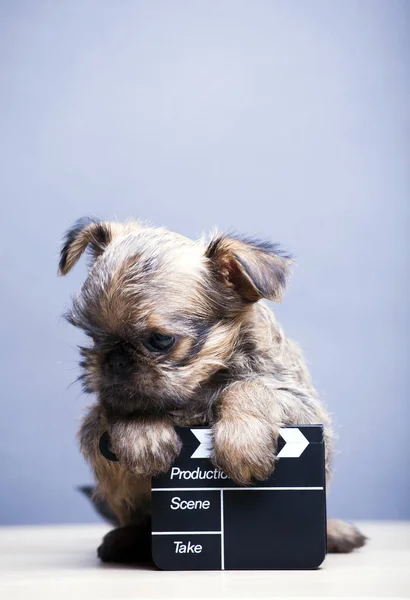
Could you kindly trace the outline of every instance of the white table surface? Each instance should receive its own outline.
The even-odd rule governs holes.
[[[141,569],[103,565],[96,559],[96,548],[108,528],[103,525],[79,525],[16,527],[0,527],[0,600],[28,599],[32,600],[101,599],[107,600],[155,598],[189,599],[194,598],[312,598],[410,598],[410,523],[383,522],[379,523],[362,522],[361,528],[371,539],[367,547],[350,555],[328,555],[322,569],[315,571],[162,572],[154,569]]]

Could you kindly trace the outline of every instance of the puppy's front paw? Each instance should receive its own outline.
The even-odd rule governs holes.
[[[351,523],[346,522],[334,519],[328,519],[327,524],[327,546],[328,552],[335,553],[348,553],[363,546],[366,542],[367,538]]]
[[[233,421],[223,420],[218,421],[213,428],[214,442],[212,459],[215,465],[238,484],[245,485],[251,484],[253,480],[266,480],[274,470],[276,455],[277,439],[270,425],[253,417]]]
[[[102,543],[97,550],[97,554],[102,562],[113,563],[137,563],[150,561],[152,557],[151,552],[151,530],[150,523],[137,526],[135,525],[121,527],[113,530],[104,536]]]
[[[154,476],[162,472],[168,471],[180,453],[181,447],[181,442],[173,426],[168,420],[160,418],[156,419],[124,419],[118,420],[111,425],[109,433],[112,447],[120,462],[127,469],[141,476]]]

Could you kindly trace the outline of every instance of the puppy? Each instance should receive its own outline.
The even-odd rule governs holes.
[[[174,426],[207,424],[213,427],[213,462],[238,484],[246,485],[255,480],[264,480],[274,471],[279,428],[287,425],[323,423],[325,432],[327,477],[330,473],[332,433],[329,415],[320,404],[299,348],[285,336],[270,310],[260,300],[281,301],[293,260],[275,244],[231,235],[216,235],[208,242],[195,242],[165,229],[148,227],[134,220],[126,223],[106,222],[83,218],[67,232],[61,252],[59,274],[67,275],[85,250],[90,252],[91,262],[87,278],[67,317],[69,322],[82,329],[90,339],[90,345],[81,349],[82,382],[85,392],[96,394],[96,402],[89,410],[79,432],[81,450],[94,471],[99,498],[106,501],[121,527],[105,536],[98,552],[103,561],[135,562],[150,559],[150,477],[168,470],[180,452],[181,445]],[[365,538],[354,526],[340,521],[328,520],[328,551],[348,552],[363,545]],[[113,450],[120,462],[109,462],[99,452],[99,439],[105,431],[109,433]]]

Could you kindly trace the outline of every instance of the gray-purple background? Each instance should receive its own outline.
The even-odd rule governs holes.
[[[76,376],[77,346],[82,336],[59,319],[72,293],[78,290],[86,272],[83,263],[66,278],[56,278],[59,241],[64,230],[77,217],[90,214],[111,218],[141,217],[194,237],[216,224],[278,241],[298,256],[298,266],[283,305],[274,308],[288,333],[302,343],[322,398],[332,413],[340,436],[329,513],[345,518],[410,519],[409,301],[410,83],[410,4],[405,0],[233,0],[209,1],[65,0],[0,2],[0,100],[1,304],[0,523],[84,522],[98,519],[74,487],[92,480],[74,441],[83,407],[90,402],[72,382]]]

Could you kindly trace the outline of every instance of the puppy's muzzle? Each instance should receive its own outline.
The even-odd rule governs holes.
[[[115,376],[120,376],[125,374],[131,365],[131,358],[123,349],[119,348],[110,352],[107,357],[106,360],[107,369],[110,375]]]

